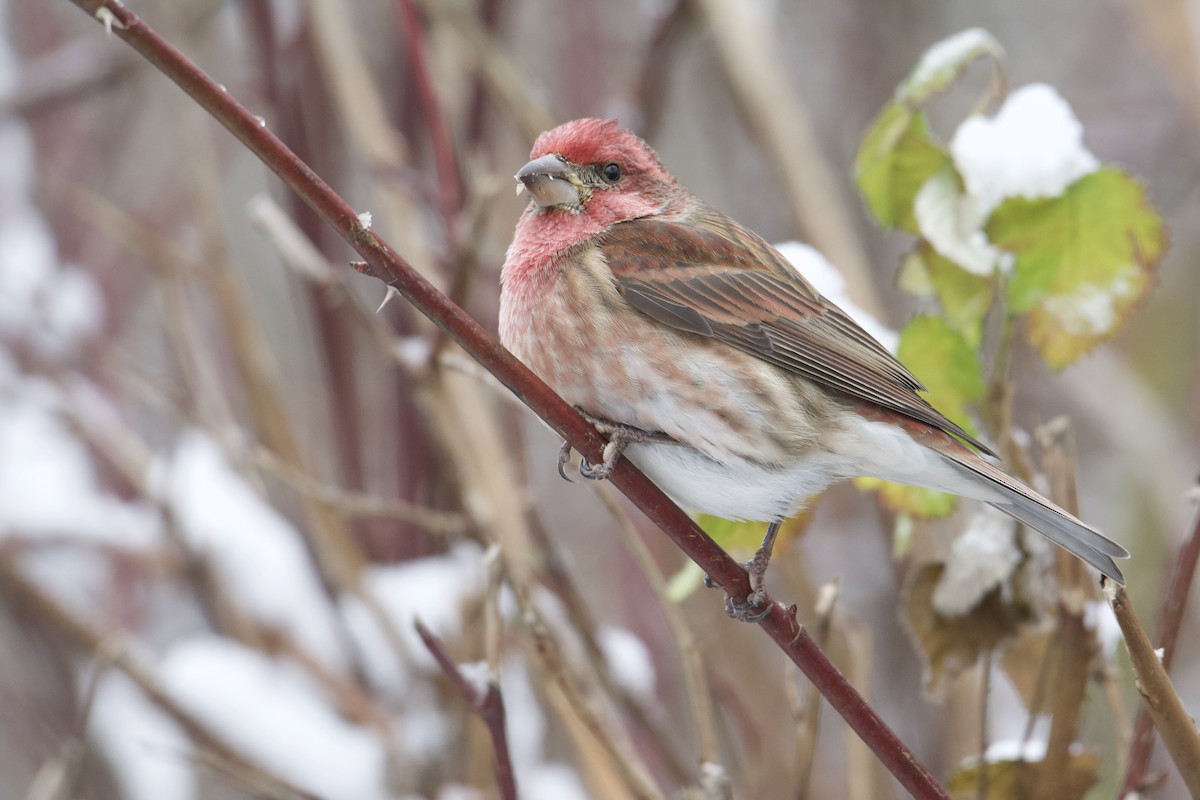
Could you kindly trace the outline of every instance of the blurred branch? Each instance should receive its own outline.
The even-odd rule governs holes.
[[[663,95],[669,73],[667,64],[683,34],[694,20],[694,11],[692,0],[674,0],[673,6],[660,15],[654,30],[646,46],[644,60],[632,93],[640,117],[631,127],[637,130],[644,139],[652,139],[659,123],[661,112],[666,106]]]
[[[698,644],[679,607],[668,595],[667,581],[632,523],[619,505],[611,488],[603,484],[597,484],[594,489],[617,523],[618,531],[627,549],[636,561],[660,606],[676,642],[683,667],[682,675],[691,709],[693,727],[695,731],[700,765],[720,763],[714,711],[711,704],[712,694],[701,658]]]
[[[809,684],[805,690],[802,706],[797,695],[794,714],[797,719],[798,731],[794,762],[796,778],[793,783],[796,788],[794,796],[797,800],[807,800],[812,790],[811,779],[819,728],[820,712],[820,695],[813,684]],[[830,638],[832,618],[840,588],[840,578],[826,584],[818,591],[816,604],[814,609],[817,621],[815,637],[818,646],[827,647]],[[789,688],[795,689],[789,682]]]
[[[681,785],[692,781],[692,771],[682,758],[670,744],[670,740],[663,728],[650,717],[644,704],[633,697],[618,684],[606,659],[597,637],[598,623],[588,609],[575,583],[572,579],[554,542],[535,517],[530,523],[530,532],[541,551],[545,573],[558,597],[564,605],[573,626],[580,636],[584,648],[595,669],[603,688],[635,725],[645,731],[648,739],[657,750],[662,762]]]
[[[1164,599],[1159,622],[1159,640],[1162,653],[1161,660],[1162,670],[1170,672],[1189,593],[1196,573],[1197,562],[1200,557],[1200,483],[1193,487],[1193,493],[1197,494],[1196,505],[1189,535],[1174,561],[1175,567]],[[1149,702],[1139,714],[1135,727],[1127,771],[1120,796],[1125,796],[1139,791],[1147,771],[1153,746],[1153,728],[1157,725]]]
[[[248,110],[124,6],[110,0],[71,0],[88,13],[111,22],[113,32],[139,52],[223,124],[347,241],[365,260],[364,270],[392,286],[494,374],[577,450],[597,464],[602,458],[603,440],[590,425],[466,314],[384,242],[359,215]],[[759,624],[808,676],[906,788],[917,797],[946,797],[946,792],[828,660],[787,608],[767,597],[765,614]],[[611,480],[732,598],[745,601],[750,590],[748,575],[652,483],[624,459],[617,466]]]
[[[307,495],[328,505],[344,516],[390,518],[415,525],[439,536],[462,536],[468,531],[467,519],[461,514],[428,508],[397,499],[389,499],[363,493],[354,492],[326,484],[307,474],[283,460],[266,448],[255,448],[252,457],[256,465],[288,484],[299,494]]]
[[[1122,632],[1145,706],[1184,782],[1193,797],[1200,797],[1200,734],[1193,719],[1172,685],[1164,664],[1132,609],[1126,590],[1109,582],[1105,582],[1107,596]]]
[[[630,796],[643,800],[660,800],[664,796],[653,784],[639,752],[635,750],[629,741],[617,735],[613,728],[589,700],[580,681],[568,668],[561,645],[524,589],[514,585],[514,590],[541,661],[577,723],[585,729],[602,753],[606,765],[619,780]]]
[[[516,782],[509,753],[505,724],[505,709],[502,695],[494,676],[489,676],[486,689],[467,678],[446,652],[441,642],[419,619],[414,624],[419,636],[444,673],[458,690],[471,708],[484,721],[492,740],[500,795],[503,800],[517,800]]]
[[[835,174],[822,153],[807,111],[789,83],[776,32],[766,14],[772,13],[766,5],[735,4],[720,0],[695,0],[706,17],[727,74],[749,129],[765,148],[772,171],[783,183],[798,232],[845,275],[849,294],[859,306],[882,320],[884,316],[866,255],[858,243],[849,206]]]
[[[1050,700],[1051,727],[1044,757],[1034,774],[1036,797],[1065,797],[1073,776],[1070,766],[1073,746],[1078,736],[1079,720],[1086,697],[1087,683],[1084,677],[1092,674],[1090,667],[1100,649],[1094,630],[1089,630],[1084,618],[1089,579],[1079,560],[1063,552],[1058,552],[1059,586],[1056,608],[1056,627],[1045,657],[1048,662],[1047,693]],[[1070,513],[1078,513],[1073,450],[1068,419],[1059,417],[1036,430],[1036,436],[1044,449],[1043,465],[1051,487],[1050,497]]]
[[[479,75],[488,85],[498,101],[497,106],[511,116],[525,139],[532,141],[538,134],[553,127],[554,121],[543,105],[535,99],[511,59],[501,48],[491,33],[477,17],[461,8],[459,3],[449,3],[438,0],[419,0],[432,25],[443,25],[462,42],[458,50],[465,58],[472,59]]]
[[[79,618],[36,584],[22,575],[19,567],[4,549],[0,547],[0,592],[8,595],[12,603],[21,605],[25,613],[45,623],[45,629],[64,637],[70,645],[88,654],[103,652],[109,654],[109,663],[125,674],[152,702],[185,731],[199,749],[201,756],[210,755],[215,763],[243,786],[251,787],[262,796],[270,798],[294,798],[317,799],[250,761],[218,734],[177,704],[148,669],[137,660],[125,649],[113,645],[110,637],[96,630],[87,622]]]
[[[426,48],[425,33],[415,0],[395,0],[402,20],[401,24],[409,68],[430,138],[437,170],[439,209],[446,239],[451,244],[456,241],[456,223],[463,206],[463,182],[455,147],[440,101],[434,90]]]

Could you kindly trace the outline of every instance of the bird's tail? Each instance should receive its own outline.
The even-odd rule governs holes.
[[[1113,559],[1126,559],[1131,555],[1125,548],[1084,523],[1057,505],[956,442],[948,441],[945,446],[934,448],[962,476],[991,490],[986,502],[1036,530],[1061,547],[1075,555],[1121,586],[1125,585],[1124,577]]]

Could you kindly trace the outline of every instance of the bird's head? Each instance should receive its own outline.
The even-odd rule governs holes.
[[[564,218],[577,217],[581,226],[592,229],[599,225],[601,230],[614,223],[662,212],[675,194],[676,182],[666,171],[651,148],[642,140],[613,121],[588,118],[568,122],[538,137],[531,152],[531,160],[516,173],[518,195],[527,191],[531,199],[531,213]]]

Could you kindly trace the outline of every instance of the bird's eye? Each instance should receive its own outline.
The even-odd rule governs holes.
[[[604,179],[610,183],[616,183],[621,177],[621,168],[616,162],[610,162],[603,167],[602,172]]]

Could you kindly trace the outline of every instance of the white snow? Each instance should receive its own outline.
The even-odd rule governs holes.
[[[302,648],[334,670],[345,667],[344,643],[339,635],[337,620],[299,533],[291,523],[264,500],[228,462],[208,435],[192,429],[181,435],[170,463],[156,469],[150,480],[172,511],[182,534],[194,550],[209,561],[223,589],[240,608],[261,623],[287,634]]]
[[[977,199],[984,218],[1005,199],[1012,197],[1040,198],[1058,196],[1075,181],[1097,169],[1098,161],[1082,144],[1082,127],[1067,103],[1052,87],[1044,84],[1030,84],[1012,92],[994,118],[973,115],[959,126],[950,144],[950,151],[968,193]]]
[[[844,311],[869,334],[884,345],[890,352],[895,352],[898,342],[898,334],[883,325],[870,314],[852,302],[846,290],[845,280],[840,271],[812,246],[796,241],[787,241],[774,246],[794,268],[821,294]]]
[[[1016,523],[1004,513],[989,506],[983,506],[971,519],[966,529],[954,542],[943,573],[934,591],[932,605],[940,615],[954,617],[969,613],[988,592],[1005,582],[1022,559],[1016,540]]]
[[[567,764],[545,761],[544,751],[547,722],[524,662],[513,657],[506,660],[501,671],[501,690],[504,698],[507,721],[506,727],[513,767],[518,777],[518,787],[522,797],[528,800],[586,800],[589,796],[575,770]]]
[[[968,59],[977,51],[999,53],[1000,49],[994,38],[984,29],[976,27],[968,29],[944,39],[928,49],[906,80],[899,88],[896,94],[902,98],[911,93],[919,90],[941,73],[947,72]]]
[[[1053,316],[1067,333],[1086,336],[1096,336],[1106,334],[1114,328],[1118,321],[1117,303],[1128,300],[1137,293],[1138,279],[1142,272],[1132,264],[1120,270],[1112,282],[1107,286],[1083,285],[1070,294],[1046,297],[1042,301],[1042,308],[1048,314]]]
[[[99,679],[89,718],[88,735],[93,746],[105,757],[121,790],[121,796],[130,800],[189,800],[196,796],[196,780],[192,767],[187,736],[123,674],[111,669]]]
[[[1102,653],[1106,661],[1111,661],[1114,656],[1118,643],[1124,638],[1119,625],[1111,606],[1106,602],[1089,601],[1084,604],[1084,624],[1087,629],[1095,632],[1097,640],[1100,644]]]
[[[656,676],[650,653],[645,643],[628,629],[611,626],[600,627],[597,635],[598,643],[603,651],[609,668],[617,684],[635,697],[648,698],[655,692]]]
[[[375,734],[342,718],[305,673],[287,661],[275,659],[218,636],[200,636],[174,644],[166,653],[161,665],[162,683],[175,702],[256,763],[295,785],[329,800],[383,800],[388,797],[384,744]]]
[[[0,537],[9,534],[32,537],[52,536],[91,541],[128,549],[147,547],[158,540],[161,525],[157,513],[143,504],[126,502],[105,491],[100,485],[89,451],[53,410],[63,401],[57,389],[38,378],[21,378],[12,372],[6,358],[7,367],[0,370]]]
[[[991,276],[1004,253],[989,243],[981,227],[985,219],[980,204],[976,197],[961,194],[954,174],[948,170],[943,170],[928,180],[918,191],[914,199],[914,214],[920,231],[938,253],[972,273],[983,276]]]
[[[1014,739],[997,740],[989,745],[985,754],[985,760],[989,763],[995,763],[1003,761],[1016,761],[1039,762],[1045,758],[1047,746],[1047,739],[1037,736],[1031,736],[1028,740]]]
[[[381,605],[398,634],[406,663],[419,665],[428,674],[439,670],[416,632],[412,624],[419,618],[432,633],[444,638],[453,638],[461,631],[462,607],[466,600],[482,593],[485,583],[481,548],[474,543],[462,542],[454,546],[449,553],[392,565],[369,567],[364,575],[363,588]],[[397,695],[405,691],[408,679],[406,666],[398,661],[394,649],[379,627],[374,616],[359,598],[346,596],[340,600],[345,621],[362,657],[367,676],[375,688]]]

